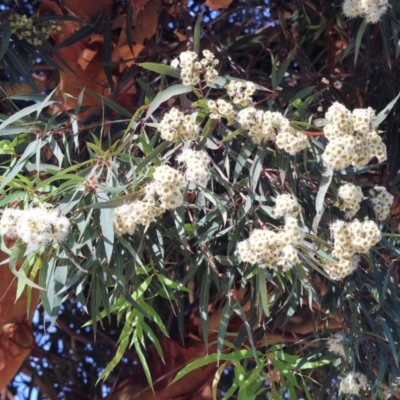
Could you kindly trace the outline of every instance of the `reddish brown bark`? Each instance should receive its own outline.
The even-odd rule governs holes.
[[[35,339],[32,332],[31,324],[34,311],[38,304],[39,298],[39,291],[32,288],[30,305],[28,313],[28,292],[26,288],[17,301],[16,298],[18,280],[10,269],[8,263],[2,264],[1,263],[9,258],[9,255],[0,250],[0,268],[1,273],[0,286],[0,292],[1,296],[0,301],[0,391],[4,389],[18,371],[24,360],[30,353],[35,344]],[[3,238],[9,248],[14,243]]]

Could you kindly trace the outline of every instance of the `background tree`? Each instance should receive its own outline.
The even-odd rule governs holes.
[[[400,6],[396,1],[312,1],[208,0],[204,3],[152,0],[78,2],[45,0],[35,4],[10,2],[2,8],[0,58],[2,88],[0,138],[2,230],[2,286],[0,372],[5,385],[31,350],[16,378],[2,393],[2,397],[65,399],[203,399],[222,398],[255,399],[389,398],[398,396],[398,355],[400,338],[398,296],[398,168],[399,18]],[[365,138],[356,122],[357,114],[367,118],[366,134],[378,130],[387,145],[387,160]],[[346,244],[369,231],[373,247],[361,251],[361,243],[346,250],[357,258],[340,257],[339,235],[347,231]],[[256,258],[257,234],[265,249],[266,235],[275,239],[262,258]],[[354,143],[328,151],[347,128]],[[40,309],[26,318],[27,307],[35,308],[40,293]],[[342,148],[349,162],[337,156]],[[36,347],[30,332],[32,316]],[[385,195],[384,186],[395,198]]]

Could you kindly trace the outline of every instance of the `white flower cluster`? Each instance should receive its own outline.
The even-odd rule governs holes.
[[[199,126],[195,124],[192,120],[192,116],[184,114],[176,108],[172,108],[170,111],[165,114],[159,124],[159,129],[161,133],[161,139],[173,142],[181,138],[185,140],[193,141],[197,139],[199,135]]]
[[[207,84],[211,84],[216,81],[218,77],[218,73],[215,69],[219,62],[209,50],[204,50],[203,53],[204,58],[197,62],[197,56],[195,52],[189,51],[182,52],[178,57],[171,62],[171,66],[176,69],[181,68],[181,76],[183,84],[188,86],[200,84],[200,74],[203,74]]]
[[[361,389],[367,389],[368,383],[367,377],[363,374],[358,372],[350,372],[340,381],[340,391],[346,394],[357,395],[359,394]]]
[[[360,208],[360,204],[363,198],[363,194],[360,187],[356,186],[352,183],[346,183],[340,187],[338,191],[338,195],[342,202],[341,208],[346,209],[346,217],[350,219],[353,218]]]
[[[220,120],[223,117],[227,119],[227,121],[228,125],[232,125],[234,122],[235,112],[234,112],[232,104],[229,103],[222,99],[219,99],[215,102],[214,100],[210,100],[206,103],[211,113],[210,114],[210,118],[212,119],[216,119]]]
[[[69,220],[65,217],[61,216],[55,211],[43,208],[34,208],[26,210],[10,209],[4,211],[0,222],[1,226],[2,235],[6,236],[12,239],[20,239],[31,248],[36,248],[54,242],[59,242],[63,241],[67,238],[70,226]]]
[[[350,18],[354,18],[359,16],[364,18],[367,22],[372,23],[377,23],[386,11],[388,7],[388,0],[345,0],[343,4],[343,11],[344,15]]]
[[[143,200],[138,200],[115,209],[116,217],[114,224],[114,230],[117,235],[129,234],[133,234],[137,224],[146,225],[152,222],[156,217],[164,212],[168,209],[174,209],[182,205],[183,201],[183,196],[180,190],[183,182],[183,177],[178,171],[168,166],[163,165],[156,167],[153,177],[153,181],[145,187],[145,195]]]
[[[375,213],[376,213],[378,220],[385,220],[388,215],[389,215],[391,208],[393,202],[394,196],[387,191],[385,187],[379,186],[374,186],[374,190],[378,192],[378,195],[374,198],[371,201],[373,205]]]
[[[251,97],[254,93],[256,89],[254,83],[248,81],[244,82],[231,80],[228,85],[224,86],[227,92],[234,104],[238,104],[245,107],[252,103],[252,99]]]
[[[306,148],[309,142],[308,137],[292,128],[288,119],[283,117],[281,113],[268,111],[264,112],[257,110],[252,106],[249,106],[239,111],[236,118],[242,128],[249,131],[249,134],[255,144],[260,144],[266,141],[276,141],[277,147],[283,149],[290,154],[293,155]]]
[[[386,147],[382,140],[373,127],[373,123],[375,118],[375,112],[372,108],[362,109],[356,109],[351,113],[346,107],[336,101],[328,110],[325,116],[330,123],[324,127],[324,132],[325,136],[329,141],[322,156],[323,161],[337,169],[343,169],[351,165],[356,168],[360,168],[368,164],[371,159],[375,157],[381,162],[387,159]]]
[[[380,241],[381,237],[381,232],[375,222],[369,220],[364,222],[354,220],[348,223],[344,221],[338,220],[331,225],[331,230],[334,242],[332,255],[339,260],[335,262],[329,262],[324,265],[324,269],[332,279],[339,280],[349,275],[357,268],[360,258],[355,253],[368,253],[371,247]]]
[[[280,218],[287,215],[293,216],[297,216],[298,212],[298,207],[295,201],[291,196],[290,194],[281,194],[276,197],[275,201],[275,205],[272,211],[274,215],[276,218]]]
[[[255,229],[250,235],[249,239],[238,243],[238,252],[244,262],[249,262],[253,264],[261,262],[265,264],[267,268],[273,269],[277,266],[281,267],[282,271],[287,271],[300,262],[296,246],[300,245],[303,239],[303,231],[298,225],[297,220],[293,217],[287,217],[284,229],[277,233],[269,230]]]
[[[208,155],[205,151],[197,151],[189,149],[185,149],[177,158],[178,162],[186,164],[186,168],[185,179],[190,182],[203,186],[206,186],[209,176],[207,168],[210,162]]]
[[[139,224],[146,225],[152,222],[156,217],[164,212],[165,208],[156,205],[155,199],[150,198],[146,201],[136,200],[131,203],[120,206],[115,209],[116,218],[114,222],[114,232],[119,236],[126,234],[132,235]]]
[[[328,339],[327,343],[328,349],[331,352],[340,356],[344,358],[345,357],[345,353],[343,344],[339,343],[344,339],[345,339],[345,334],[342,332],[336,332],[333,336],[332,338]]]

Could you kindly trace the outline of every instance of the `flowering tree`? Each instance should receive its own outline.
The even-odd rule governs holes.
[[[251,399],[400,398],[398,356],[400,345],[399,275],[397,266],[399,253],[397,168],[398,82],[398,4],[385,0],[255,2],[208,0],[204,5],[194,2],[131,1],[122,6],[106,0],[84,7],[76,1],[43,1],[31,18],[27,10],[6,10],[1,18],[0,62],[6,78],[0,126],[2,175],[0,179],[2,287],[0,318],[0,387],[30,399],[29,387],[42,399]]]

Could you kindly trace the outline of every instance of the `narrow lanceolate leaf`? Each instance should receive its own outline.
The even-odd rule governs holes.
[[[103,11],[99,11],[91,18],[89,23],[70,36],[62,42],[55,47],[58,49],[70,46],[75,43],[87,37],[98,29],[103,19]]]
[[[361,44],[361,41],[364,34],[366,28],[368,24],[366,20],[364,19],[358,31],[355,44],[355,49],[354,66],[355,64],[356,66],[358,57]]]
[[[17,112],[13,114],[8,118],[1,124],[0,125],[0,131],[5,128],[5,127],[26,117],[36,111],[43,108],[44,106],[48,106],[54,103],[54,101],[48,101],[47,104],[40,103],[31,105],[31,106],[26,107]]]
[[[1,184],[0,189],[4,188],[18,173],[22,170],[29,158],[36,154],[38,150],[40,150],[48,141],[36,141],[29,144],[20,158],[17,163],[9,172]]]
[[[225,335],[226,333],[230,318],[230,305],[228,301],[227,301],[223,309],[222,315],[218,331],[217,344],[217,360],[219,361],[222,357],[222,353],[224,342]]]
[[[154,111],[158,109],[160,105],[175,96],[178,96],[182,94],[191,92],[193,87],[180,84],[170,86],[170,87],[159,93],[155,98],[150,105],[146,114],[146,120],[154,113]]]
[[[86,94],[87,93],[91,96],[99,100],[107,106],[118,113],[128,118],[132,118],[132,113],[128,111],[128,110],[112,100],[106,97],[99,95],[99,94],[88,89],[84,89]]]
[[[261,302],[262,308],[266,316],[269,317],[270,313],[269,311],[268,298],[266,280],[266,278],[264,274],[264,270],[260,268],[258,268],[257,272],[258,276],[259,290],[259,298]]]
[[[315,206],[316,210],[316,214],[314,218],[312,227],[315,234],[317,234],[319,224],[322,217],[324,206],[324,202],[326,194],[332,180],[333,175],[334,171],[334,167],[330,165],[327,167],[326,171],[322,174],[321,181],[318,192],[316,198],[316,204]]]
[[[172,383],[175,383],[190,372],[196,369],[213,363],[217,363],[217,354],[214,353],[204,357],[196,360],[192,362],[185,367],[180,371],[178,373],[175,377]],[[251,358],[254,354],[249,350],[239,350],[230,353],[221,355],[220,359],[224,361],[239,361],[247,358]],[[258,356],[260,354],[258,351]]]
[[[165,75],[170,76],[176,78],[180,78],[181,75],[180,70],[171,67],[171,66],[164,64],[155,63],[149,62],[144,62],[146,63],[137,64],[140,66],[145,69],[149,71],[155,72],[161,75]]]
[[[200,59],[200,43],[201,29],[201,25],[203,17],[204,16],[200,15],[197,20],[195,25],[193,35],[194,51],[198,56]]]
[[[114,243],[114,239],[113,220],[111,216],[112,211],[111,209],[101,208],[100,211],[100,223],[102,231],[106,256],[108,263],[110,263],[113,250]]]
[[[10,40],[12,32],[11,28],[10,23],[9,21],[5,21],[2,25],[2,31],[0,45],[0,60],[2,59],[6,52],[10,43]]]
[[[208,346],[208,335],[209,337],[208,326],[209,318],[208,311],[209,301],[210,279],[210,272],[208,267],[203,275],[202,284],[201,282],[200,304],[199,306],[200,310],[200,314],[202,333],[204,342],[207,348]]]
[[[381,112],[377,115],[373,123],[373,126],[377,129],[380,123],[382,123],[386,118],[398,100],[400,96],[400,92]]]

